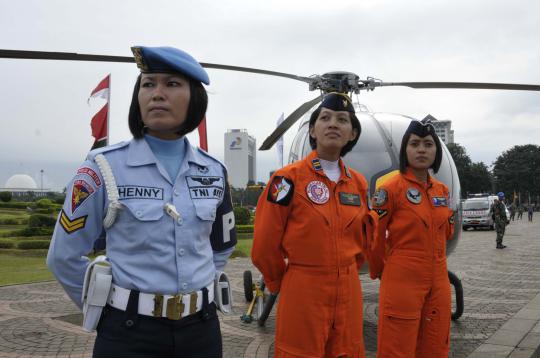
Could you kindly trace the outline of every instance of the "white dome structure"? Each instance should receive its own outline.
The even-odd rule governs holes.
[[[24,174],[17,174],[12,176],[7,180],[7,181],[4,189],[17,189],[34,190],[38,189],[37,185],[33,178],[28,175]]]

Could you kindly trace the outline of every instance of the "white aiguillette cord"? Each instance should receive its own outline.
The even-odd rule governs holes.
[[[110,166],[103,154],[99,154],[95,156],[95,161],[103,177],[109,203],[106,215],[103,221],[104,228],[107,229],[111,227],[115,220],[119,210],[122,208],[122,204],[120,203],[119,198],[118,191],[115,179]]]

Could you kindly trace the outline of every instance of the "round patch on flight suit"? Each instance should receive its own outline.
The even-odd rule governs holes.
[[[419,190],[415,188],[408,188],[406,196],[409,201],[414,204],[418,204],[421,203],[422,198],[421,194]]]
[[[313,181],[308,184],[306,188],[307,194],[310,200],[317,204],[322,204],[326,203],[329,199],[329,190],[327,186],[323,182],[319,181]]]
[[[373,197],[373,206],[378,207],[382,206],[383,205],[387,202],[388,196],[388,194],[386,190],[384,189],[377,189]]]

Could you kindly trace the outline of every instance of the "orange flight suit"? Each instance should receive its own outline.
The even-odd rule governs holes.
[[[446,242],[453,234],[453,212],[449,207],[448,189],[445,185],[429,176],[427,183],[418,182],[409,167],[406,173],[397,175],[391,178],[378,189],[372,199],[372,207],[379,215],[379,219],[375,241],[370,244],[368,259],[372,279],[381,278],[379,301],[378,345],[377,358],[420,357],[433,358],[448,357],[451,313],[451,292],[446,263]]]
[[[364,357],[362,295],[358,272],[363,262],[362,250],[363,220],[368,211],[367,194],[367,183],[362,175],[345,167],[340,159],[341,176],[337,184],[327,178],[317,158],[317,154],[314,150],[308,157],[278,170],[270,180],[258,202],[256,213],[253,245],[251,254],[253,263],[262,273],[268,289],[272,292],[279,292],[276,328],[275,357]]]

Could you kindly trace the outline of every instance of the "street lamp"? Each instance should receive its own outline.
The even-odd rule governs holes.
[[[41,192],[41,196],[43,196],[43,175],[44,171],[42,168],[40,171],[40,178]]]

